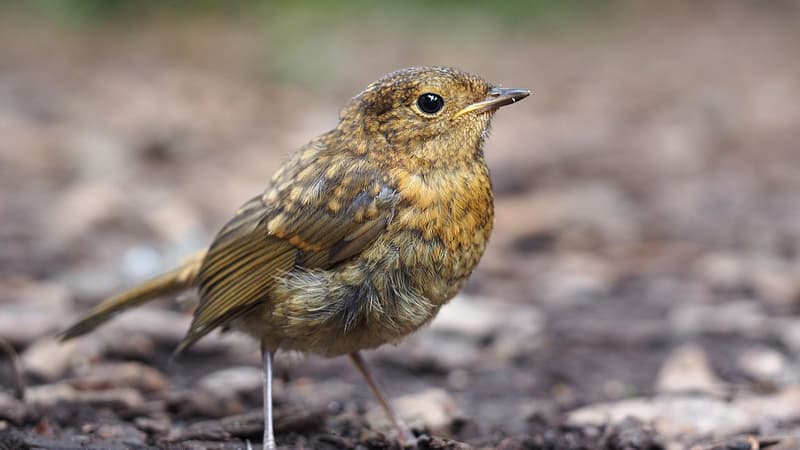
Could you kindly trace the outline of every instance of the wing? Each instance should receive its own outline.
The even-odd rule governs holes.
[[[200,299],[190,330],[178,348],[180,352],[214,329],[226,325],[268,301],[267,293],[277,278],[297,267],[314,268],[329,268],[358,254],[378,237],[392,219],[398,197],[396,191],[386,184],[386,179],[358,164],[341,164],[340,157],[330,157],[319,154],[305,165],[297,163],[300,157],[286,164],[265,194],[252,199],[242,206],[235,216],[221,231],[210,248],[198,275]],[[338,173],[328,169],[334,164],[351,167]]]

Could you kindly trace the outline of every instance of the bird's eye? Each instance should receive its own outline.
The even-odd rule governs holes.
[[[443,108],[444,104],[444,99],[440,95],[433,93],[425,93],[420,96],[417,100],[417,105],[421,111],[427,114],[434,114],[438,112]]]

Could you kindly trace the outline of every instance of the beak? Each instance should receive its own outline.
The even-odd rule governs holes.
[[[471,104],[455,113],[453,118],[457,118],[465,114],[474,112],[479,113],[490,111],[495,111],[501,107],[512,104],[529,96],[532,92],[525,89],[501,88],[495,87],[490,90],[487,99],[476,103]]]

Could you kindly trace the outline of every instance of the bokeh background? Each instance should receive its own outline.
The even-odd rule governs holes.
[[[497,114],[486,150],[496,191],[497,227],[483,261],[466,288],[430,326],[402,344],[367,354],[385,387],[420,431],[437,437],[424,443],[431,448],[625,448],[629,449],[732,448],[747,434],[787,449],[800,447],[800,337],[800,5],[795,1],[638,1],[376,2],[34,0],[0,2],[0,337],[18,353],[27,402],[13,398],[16,375],[9,351],[0,356],[0,448],[52,447],[127,448],[237,448],[260,439],[258,355],[255,344],[237,335],[210,338],[174,362],[168,356],[189,325],[191,296],[125,314],[93,335],[61,345],[53,337],[67,322],[108,294],[177,264],[181,258],[204,246],[244,200],[261,191],[283,159],[310,138],[336,125],[338,108],[370,82],[388,72],[412,65],[456,66],[504,86],[532,89],[534,96]],[[278,360],[278,440],[306,448],[390,447],[368,390],[345,360],[285,355]]]

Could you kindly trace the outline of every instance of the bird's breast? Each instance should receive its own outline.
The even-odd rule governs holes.
[[[401,262],[412,270],[423,272],[418,278],[425,281],[419,288],[427,290],[426,296],[436,303],[444,302],[456,293],[477,264],[485,249],[493,224],[493,201],[488,169],[481,161],[464,167],[444,169],[434,174],[411,173],[398,169],[393,172],[401,200],[397,213],[392,221],[388,235],[396,236]]]

